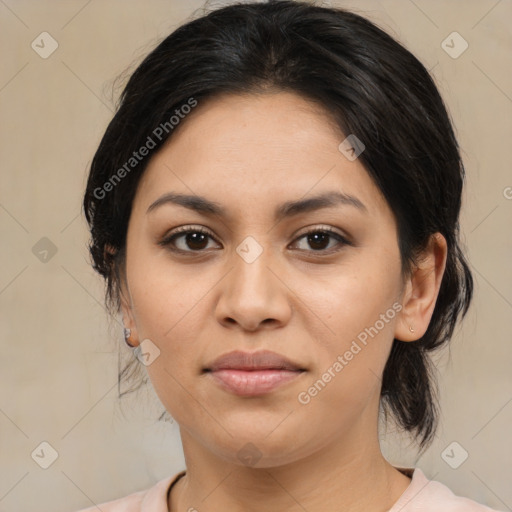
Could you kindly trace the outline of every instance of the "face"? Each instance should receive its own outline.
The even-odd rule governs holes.
[[[238,463],[247,443],[257,446],[259,468],[291,462],[341,443],[356,445],[376,433],[381,378],[400,316],[403,287],[396,223],[389,207],[358,159],[351,161],[337,148],[345,138],[321,108],[292,93],[217,97],[197,107],[150,162],[137,190],[128,229],[123,306],[124,324],[132,328],[132,338],[151,348],[147,370],[160,400],[180,426],[183,437],[222,459]],[[302,371],[269,370],[252,384],[247,372],[233,370],[223,373],[207,371],[218,357],[233,351],[255,352],[269,350],[292,361]],[[212,204],[199,208],[174,202],[170,194],[200,197]],[[323,195],[324,201],[309,201]]]

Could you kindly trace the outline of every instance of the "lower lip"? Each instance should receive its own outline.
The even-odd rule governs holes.
[[[240,396],[256,396],[268,393],[282,385],[291,381],[301,375],[304,371],[278,370],[280,369],[257,370],[250,371],[231,369],[223,369],[210,372],[215,381],[228,391]]]

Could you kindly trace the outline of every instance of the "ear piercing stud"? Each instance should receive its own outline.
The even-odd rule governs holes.
[[[409,331],[412,333],[416,332],[415,331],[412,326],[409,326]]]
[[[134,348],[133,345],[130,344],[129,339],[131,335],[131,329],[127,328],[124,328],[124,334],[125,342],[129,347]]]

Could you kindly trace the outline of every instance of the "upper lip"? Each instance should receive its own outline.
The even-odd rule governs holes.
[[[255,352],[233,351],[220,356],[211,363],[206,369],[208,371],[215,371],[223,369],[252,370],[279,369],[296,371],[305,369],[284,356],[268,350],[263,350]]]

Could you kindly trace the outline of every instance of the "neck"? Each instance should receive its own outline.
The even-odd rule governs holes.
[[[289,463],[256,468],[244,466],[220,458],[195,441],[183,428],[181,434],[188,473],[176,483],[169,499],[169,510],[176,512],[189,511],[211,512],[221,510],[233,512],[254,512],[264,510],[279,510],[285,512],[339,510],[354,512],[379,512],[389,510],[409,485],[410,479],[391,466],[382,456],[376,434],[373,442],[369,442],[364,429],[351,435],[327,444],[313,453]]]

